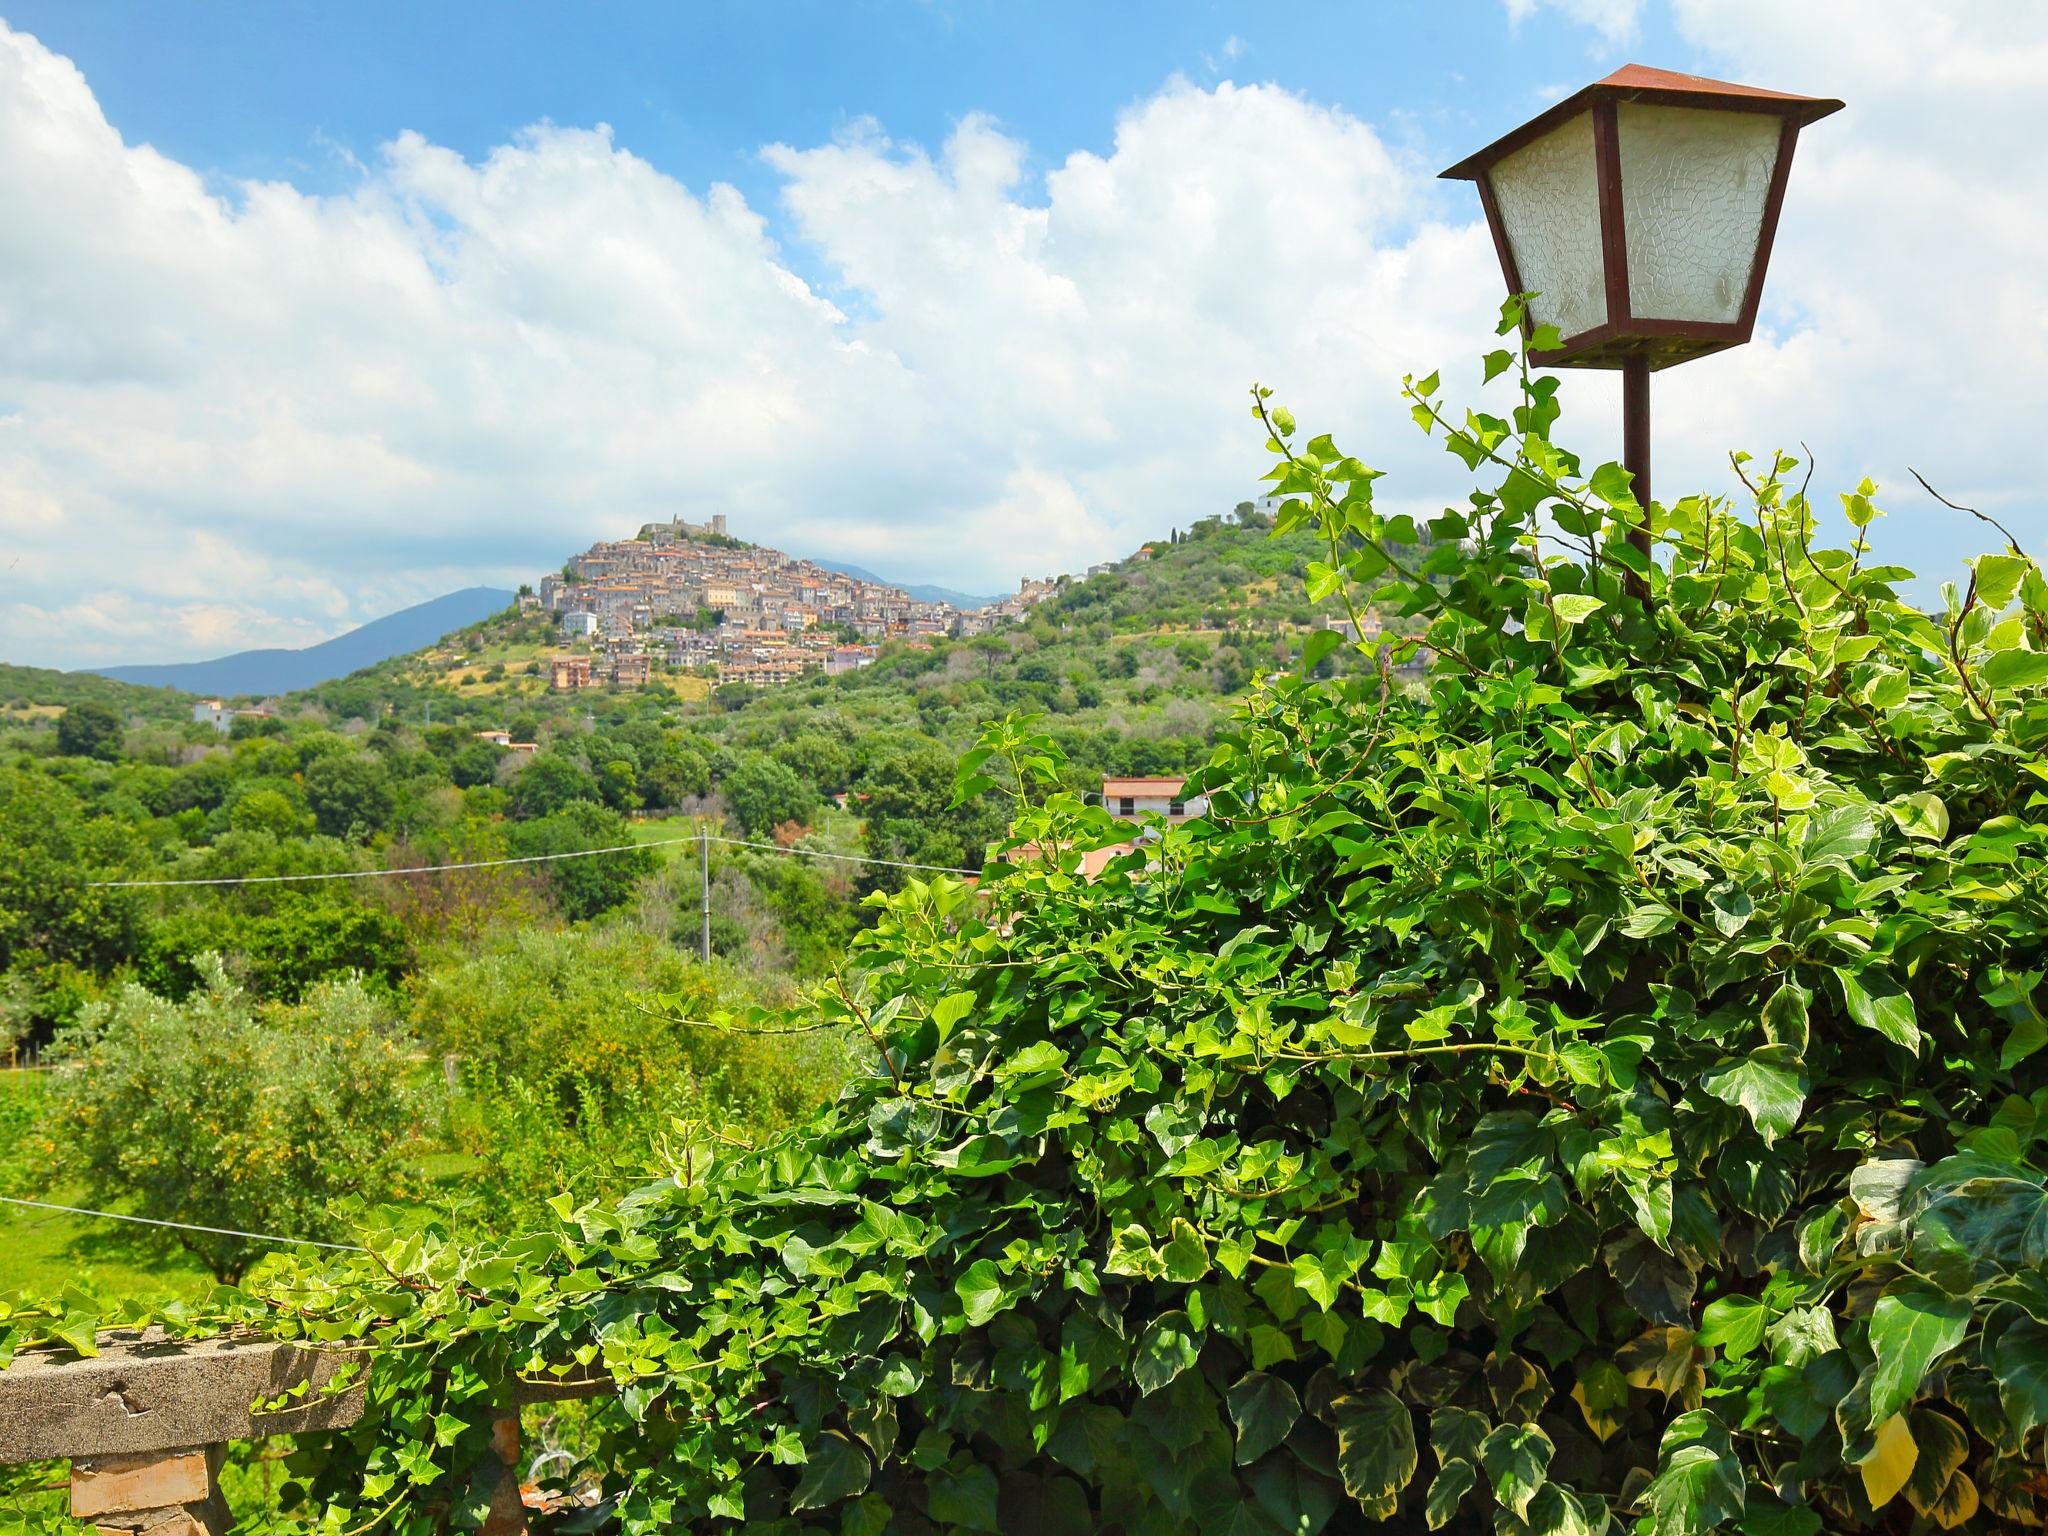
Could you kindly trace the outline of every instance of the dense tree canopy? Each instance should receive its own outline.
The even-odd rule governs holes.
[[[120,717],[106,704],[89,700],[70,705],[59,718],[57,726],[57,749],[64,754],[113,760],[119,757],[123,736],[123,725]]]

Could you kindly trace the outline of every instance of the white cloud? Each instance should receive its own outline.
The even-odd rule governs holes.
[[[1644,0],[1503,0],[1511,24],[1518,27],[1541,9],[1551,10],[1571,23],[1594,30],[1608,48],[1635,42],[1640,32]]]
[[[1243,391],[1255,377],[1394,479],[1388,497],[1420,505],[1456,491],[1450,461],[1411,431],[1392,391],[1410,367],[1470,380],[1500,281],[1484,230],[1444,218],[1429,173],[1468,144],[1412,161],[1363,121],[1273,86],[1169,84],[1122,115],[1107,153],[1034,154],[992,120],[972,116],[930,151],[861,123],[832,143],[765,150],[783,183],[777,225],[810,247],[826,291],[799,278],[758,209],[730,187],[685,188],[597,129],[536,125],[477,161],[403,132],[368,161],[352,191],[318,198],[281,183],[216,186],[108,126],[84,77],[29,36],[0,29],[0,620],[0,656],[47,663],[164,659],[309,639],[463,584],[531,578],[583,543],[667,514],[724,511],[749,536],[916,579],[993,592],[1025,575],[1078,567],[1240,499],[1262,466]],[[1813,442],[1828,483],[1875,473],[1897,491],[1910,459],[1958,499],[1978,498],[2048,545],[2030,444],[2048,401],[2048,175],[2031,149],[2048,128],[2048,14],[2018,0],[1947,10],[1833,0],[1679,0],[1674,17],[1703,71],[1850,100],[1802,142],[1756,344],[1658,377],[1659,491],[1726,484],[1724,449]],[[1910,560],[1950,560],[1974,538],[1917,494],[1895,494],[1892,542]],[[1567,437],[1596,459],[1615,451],[1613,381],[1579,374],[1567,384]],[[1603,37],[1640,8],[1571,5]]]
[[[351,192],[319,198],[275,182],[214,191],[198,173],[118,136],[77,70],[25,34],[0,35],[0,393],[20,409],[0,424],[0,654],[64,664],[174,657],[325,632],[476,579],[519,580],[653,516],[721,510],[747,535],[984,591],[1103,557],[1241,498],[1260,463],[1242,392],[1255,375],[1354,416],[1411,363],[1434,360],[1445,326],[1482,316],[1491,279],[1480,233],[1416,221],[1423,178],[1361,122],[1272,87],[1170,85],[1123,117],[1111,153],[1071,155],[1038,184],[1025,178],[1026,149],[988,119],[967,118],[936,153],[893,143],[871,123],[826,146],[769,148],[792,227],[814,245],[844,307],[800,280],[739,192],[684,188],[596,130],[538,125],[474,163],[408,132],[387,143]]]
[[[1880,480],[1891,515],[1879,545],[1927,574],[1953,575],[1960,557],[1986,547],[1979,526],[1934,504],[1909,478],[1910,463],[1951,496],[1998,513],[2039,553],[2048,540],[2048,515],[2039,488],[2038,424],[2048,400],[2048,168],[2033,148],[2048,137],[2048,12],[2027,0],[1944,7],[1890,0],[1811,0],[1794,7],[1763,0],[1680,0],[1674,11],[1683,36],[1708,54],[1704,69],[1763,86],[1845,99],[1847,108],[1801,134],[1756,343],[1733,354],[1659,377],[1663,419],[1684,422],[1685,463],[1703,474],[1710,455],[1736,443],[1762,450],[1807,439],[1818,453],[1820,481],[1847,489],[1865,472]]]

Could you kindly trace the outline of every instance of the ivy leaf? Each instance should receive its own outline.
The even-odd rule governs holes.
[[[1470,1462],[1458,1458],[1443,1463],[1428,1489],[1425,1504],[1425,1519],[1429,1530],[1439,1530],[1453,1518],[1466,1495],[1477,1485],[1477,1472]]]
[[[2031,1319],[2021,1319],[2001,1332],[1992,1351],[1991,1365],[1998,1384],[2000,1399],[2015,1434],[2023,1438],[2035,1427],[2048,1422],[2048,1327]]]
[[[2035,687],[2048,682],[2048,653],[2016,649],[1998,651],[1986,659],[1979,669],[1983,681],[1993,688],[2018,689]]]
[[[1170,1239],[1162,1251],[1165,1278],[1179,1284],[1190,1284],[1201,1279],[1210,1269],[1210,1259],[1207,1247],[1198,1231],[1186,1219],[1175,1217],[1170,1226]]]
[[[1918,1457],[1918,1449],[1903,1414],[1894,1414],[1876,1427],[1875,1447],[1870,1454],[1857,1463],[1866,1495],[1873,1509],[1880,1509],[1905,1487],[1911,1476]]]
[[[1175,1310],[1158,1315],[1141,1333],[1134,1351],[1132,1373],[1141,1393],[1148,1395],[1167,1385],[1195,1362],[1198,1352],[1189,1315],[1186,1311]]]
[[[802,1476],[790,1498],[791,1510],[823,1508],[862,1493],[871,1477],[868,1457],[848,1438],[836,1430],[825,1430],[809,1446]]]
[[[1229,1412],[1237,1430],[1236,1463],[1242,1466],[1254,1461],[1279,1444],[1292,1429],[1300,1414],[1300,1402],[1292,1386],[1282,1379],[1262,1371],[1253,1371],[1240,1378],[1225,1395]]]
[[[1856,801],[1830,807],[1815,813],[1809,821],[1806,838],[1801,851],[1808,867],[1832,866],[1844,869],[1867,853],[1875,840],[1875,825],[1872,811],[1866,803]]]
[[[1921,1039],[1911,998],[1882,970],[1870,968],[1855,972],[1837,968],[1834,973],[1842,988],[1847,1009],[1854,1021],[1917,1053]]]
[[[1555,1449],[1547,1434],[1535,1426],[1500,1425],[1488,1434],[1479,1449],[1480,1463],[1491,1482],[1498,1502],[1512,1509],[1517,1517],[1526,1519],[1531,1499],[1543,1484]]]
[[[1644,1496],[1650,1515],[1648,1530],[1655,1536],[1697,1536],[1731,1520],[1743,1512],[1747,1488],[1724,1423],[1711,1411],[1699,1409],[1681,1415],[1665,1430],[1660,1447],[1659,1468]]]
[[[933,1521],[970,1530],[996,1532],[1001,1530],[998,1513],[998,1485],[994,1472],[986,1466],[977,1464],[959,1470],[944,1468],[933,1474],[928,1483],[928,1513]]]
[[[1807,1083],[1787,1047],[1769,1045],[1754,1052],[1746,1059],[1725,1063],[1703,1074],[1701,1084],[1711,1096],[1745,1110],[1767,1147],[1796,1127],[1804,1102]]]
[[[1823,1527],[1823,1521],[1817,1512],[1807,1507],[1790,1505],[1761,1495],[1749,1500],[1738,1527],[1744,1536],[1817,1536]]]
[[[1604,600],[1589,595],[1577,594],[1560,594],[1554,597],[1551,605],[1560,621],[1567,626],[1577,625],[1605,606]]]
[[[1721,882],[1707,892],[1711,920],[1718,931],[1731,937],[1740,932],[1754,914],[1755,908],[1753,900],[1744,890],[1730,882]]]
[[[1784,1047],[1795,1057],[1803,1057],[1809,1041],[1809,995],[1804,988],[1788,979],[1765,1003],[1761,1018],[1767,1040],[1773,1045]]]
[[[1931,792],[1922,791],[1906,795],[1888,803],[1885,808],[1900,831],[1910,838],[1936,842],[1945,842],[1951,821],[1946,806],[1939,796]]]
[[[1622,1414],[1628,1403],[1628,1383],[1619,1368],[1610,1361],[1597,1358],[1587,1362],[1578,1374],[1578,1379],[1571,1392],[1589,1429],[1602,1443],[1610,1439],[1622,1428]]]
[[[1400,1492],[1412,1480],[1419,1462],[1410,1409],[1385,1389],[1375,1388],[1337,1398],[1329,1407],[1338,1440],[1338,1469],[1348,1493],[1359,1502],[1367,1519],[1385,1521],[1394,1517]]]
[[[1339,631],[1332,629],[1323,629],[1313,632],[1304,644],[1300,669],[1304,673],[1310,672],[1338,647],[1344,637]]]
[[[1889,1292],[1878,1299],[1870,1320],[1870,1344],[1877,1358],[1870,1383],[1870,1420],[1881,1423],[1907,1408],[1932,1364],[1960,1344],[1970,1321],[1971,1305],[1967,1298],[1950,1297],[1931,1290],[1917,1288]]]
[[[984,1258],[974,1262],[955,1282],[955,1291],[964,1306],[967,1325],[979,1328],[1010,1304],[1012,1299],[1005,1292],[999,1271],[993,1261]]]
[[[1765,1331],[1765,1310],[1761,1301],[1748,1295],[1717,1298],[1704,1309],[1697,1341],[1700,1346],[1721,1348],[1725,1356],[1736,1358],[1746,1355],[1762,1345]]]

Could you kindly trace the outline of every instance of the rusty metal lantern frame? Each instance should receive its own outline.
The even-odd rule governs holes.
[[[1752,337],[1799,130],[1844,106],[1840,100],[1793,95],[1630,64],[1565,99],[1442,173],[1443,178],[1475,181],[1509,294],[1528,292],[1492,181],[1492,171],[1507,157],[1585,114],[1590,115],[1605,315],[1600,323],[1562,338],[1561,345],[1529,354],[1538,366],[1617,369],[1624,374],[1624,461],[1635,477],[1637,500],[1650,503],[1648,373],[1745,343]],[[1740,309],[1734,321],[1637,317],[1631,308],[1620,117],[1622,104],[1768,115],[1779,120],[1777,147]],[[1525,309],[1522,321],[1525,338],[1533,337],[1537,322]],[[1647,531],[1631,542],[1648,555]]]

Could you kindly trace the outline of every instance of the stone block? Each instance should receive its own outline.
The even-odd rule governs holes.
[[[159,1453],[239,1439],[347,1426],[362,1417],[362,1385],[328,1398],[319,1391],[355,1354],[246,1337],[174,1341],[153,1328],[146,1333],[103,1334],[98,1357],[79,1359],[62,1350],[26,1349],[0,1374],[0,1464],[59,1458],[91,1459]],[[280,1410],[256,1412],[253,1403],[274,1399],[303,1382],[308,1391]]]

